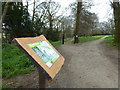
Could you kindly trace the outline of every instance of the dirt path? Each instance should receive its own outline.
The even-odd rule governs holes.
[[[67,44],[63,45],[58,49],[65,58],[65,63],[63,67],[53,81],[49,83],[47,83],[46,87],[51,88],[117,88],[118,86],[118,54],[117,50],[111,49],[106,47],[106,44],[103,42],[104,38],[98,40],[75,45],[71,44]],[[19,76],[12,78],[13,79],[8,80],[4,80],[4,83],[8,83],[11,80],[12,84],[10,83],[8,84],[10,84],[13,86],[17,84],[18,86],[25,87],[31,87],[35,88],[38,87],[38,75],[37,71],[35,71],[30,74]]]

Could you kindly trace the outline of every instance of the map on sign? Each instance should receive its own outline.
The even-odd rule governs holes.
[[[45,64],[46,62],[46,65],[50,68],[58,58],[59,56],[59,54],[55,52],[53,48],[45,41],[40,41],[42,42],[38,42],[29,44],[27,45],[32,48],[37,54],[44,62]]]

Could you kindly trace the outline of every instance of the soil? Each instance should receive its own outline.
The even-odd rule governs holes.
[[[118,88],[118,50],[111,48],[108,47],[104,41],[104,38],[101,38],[101,39],[84,43],[75,44],[75,45],[71,43],[70,42],[60,46],[58,49],[59,52],[65,57],[65,61],[64,65],[56,76],[53,81],[49,82],[46,79],[46,87],[49,88]],[[27,74],[16,76],[10,79],[3,79],[3,83],[9,86],[15,87],[28,88],[38,88],[39,86],[38,81],[39,83],[38,75],[39,75],[37,71],[38,70],[34,71],[29,74]]]

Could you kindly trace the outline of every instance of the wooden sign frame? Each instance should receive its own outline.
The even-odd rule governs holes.
[[[65,60],[63,56],[55,49],[43,35],[36,37],[19,38],[15,38],[13,41],[20,49],[22,49],[23,52],[29,57],[40,72],[43,73],[48,80],[52,80],[56,75],[59,71],[63,65],[64,64],[64,60]],[[27,45],[29,44],[39,42],[41,41],[46,41],[53,49],[53,50],[59,54],[59,57],[58,58],[50,68],[46,65],[43,61],[32,48]]]

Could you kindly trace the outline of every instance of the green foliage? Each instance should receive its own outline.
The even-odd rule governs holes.
[[[10,44],[3,43],[5,44],[3,44],[2,53],[2,76],[6,78],[9,78],[15,75],[21,74],[30,73],[31,70],[34,70],[34,68],[32,64],[28,58],[27,58],[25,54],[23,54],[21,50],[17,48],[17,46]]]
[[[80,43],[91,41],[99,39],[104,36],[102,35],[98,36],[88,36],[84,37],[86,36],[80,37],[79,38],[79,42],[82,42]]]
[[[55,27],[58,27],[53,24],[55,23],[56,25],[57,23],[57,19],[55,19],[53,18],[57,12],[56,11],[59,5],[57,3],[53,2],[52,1],[51,5],[54,5],[50,8],[46,8],[50,6],[46,4],[50,4],[50,3],[45,4],[48,6],[44,6],[44,5],[46,2],[40,4],[39,7],[39,11],[41,12],[35,12],[35,15],[34,20],[31,20],[28,10],[28,7],[27,6],[23,6],[23,3],[21,2],[10,2],[8,5],[9,8],[7,10],[7,14],[6,12],[5,18],[3,22],[3,28],[2,26],[5,36],[5,37],[4,41],[7,42],[11,42],[12,39],[18,37],[27,37],[38,36],[42,34],[45,35],[48,40],[56,41],[60,40],[60,35],[61,31],[60,30],[62,29],[58,28]],[[52,15],[53,15],[50,21],[49,19],[50,15],[45,13],[48,13],[49,10],[52,11],[51,14]],[[5,2],[3,3],[2,4],[2,11],[3,11],[5,6]],[[54,21],[56,22],[53,23],[53,20]],[[49,27],[49,23],[51,23],[50,25]],[[55,8],[55,10],[52,9]],[[52,10],[50,10],[51,8]]]
[[[5,18],[3,22],[3,26],[2,29],[3,27],[3,32],[4,32],[6,37],[9,41],[10,42],[13,38],[18,37],[34,36],[35,36],[34,32],[32,28],[32,23],[30,19],[29,13],[28,12],[28,8],[24,6],[23,6],[22,2],[10,2],[9,5],[9,9],[8,7],[7,12]],[[2,3],[2,5],[3,9],[5,7],[4,4],[6,3]]]
[[[120,49],[120,45],[114,42],[114,35],[109,35],[109,36],[105,38],[105,42],[111,47]]]

